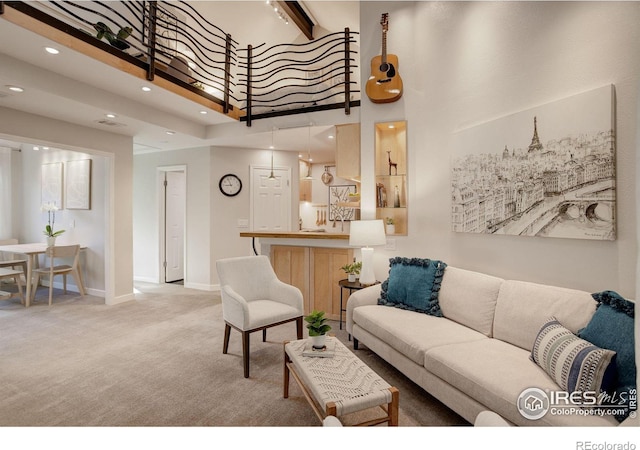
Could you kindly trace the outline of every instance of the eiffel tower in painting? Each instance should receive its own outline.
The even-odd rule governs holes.
[[[528,148],[528,153],[530,154],[536,152],[541,152],[543,148],[543,146],[540,141],[538,136],[537,125],[537,117],[534,116],[534,131],[531,143]]]

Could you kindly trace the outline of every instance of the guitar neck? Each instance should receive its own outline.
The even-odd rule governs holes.
[[[383,30],[382,35],[382,48],[381,61],[383,64],[386,63],[387,59],[387,32]]]

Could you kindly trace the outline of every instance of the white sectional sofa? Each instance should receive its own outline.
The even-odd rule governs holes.
[[[616,426],[620,423],[612,416],[547,414],[536,420],[526,419],[517,408],[518,398],[524,390],[534,387],[546,391],[561,390],[546,372],[530,359],[532,346],[542,325],[552,316],[574,333],[586,326],[596,309],[597,303],[588,292],[526,282],[502,279],[485,274],[448,266],[442,278],[438,299],[443,318],[408,310],[377,304],[382,289],[379,284],[352,293],[347,302],[346,328],[353,338],[355,351],[361,342],[439,400],[471,423],[484,410],[494,411],[513,425],[570,426]]]

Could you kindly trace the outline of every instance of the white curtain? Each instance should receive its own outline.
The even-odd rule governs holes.
[[[0,147],[0,239],[5,239],[12,238],[13,231],[12,228],[12,204],[11,200],[12,196],[11,188],[12,184],[11,179],[11,161],[12,151],[10,148]]]

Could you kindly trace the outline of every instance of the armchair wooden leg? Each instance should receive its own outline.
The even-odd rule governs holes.
[[[231,328],[230,325],[225,323],[225,327],[223,345],[223,354],[227,354],[228,350],[229,341]]]
[[[301,316],[296,319],[297,337],[298,341],[299,340],[303,338],[303,317]]]
[[[262,330],[262,338],[263,342],[266,342],[267,330],[266,328]]]
[[[243,331],[242,334],[243,359],[244,371],[244,377],[247,378],[249,377],[249,358],[250,336],[250,332],[246,331]]]

